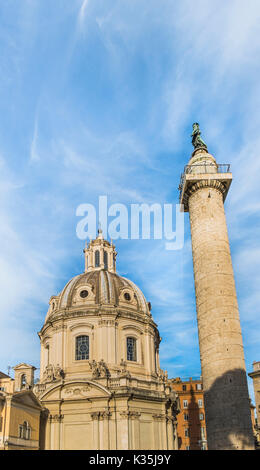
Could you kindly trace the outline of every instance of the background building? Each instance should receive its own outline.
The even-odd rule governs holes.
[[[181,380],[181,378],[170,379],[171,386],[178,394],[180,405],[180,412],[177,416],[177,424],[178,446],[178,450],[207,450],[207,442],[204,403],[203,387],[201,379],[197,379]]]
[[[16,389],[15,384],[19,376],[19,372],[15,371],[15,381],[7,375],[0,372],[0,450],[38,450],[40,446],[40,426],[42,407],[35,395],[32,391],[31,386],[25,386],[25,381],[22,376],[22,386]],[[23,364],[25,370],[29,369],[33,371],[34,367]],[[33,385],[33,375],[31,378],[31,385]]]
[[[254,393],[255,397],[255,401],[256,417],[254,428],[254,433],[256,441],[257,447],[260,448],[260,361],[256,362],[256,360],[253,364],[253,372],[252,372],[248,374],[253,380]]]

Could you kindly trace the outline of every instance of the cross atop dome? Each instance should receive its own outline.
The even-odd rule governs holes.
[[[86,246],[84,250],[85,256],[85,272],[96,270],[107,270],[111,272],[116,272],[116,258],[117,254],[115,250],[115,244],[114,246],[111,239],[111,243],[104,239],[103,233],[99,223],[98,233],[96,239],[90,240],[89,245],[86,241]]]

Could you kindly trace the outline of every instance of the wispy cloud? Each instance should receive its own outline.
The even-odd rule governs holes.
[[[36,116],[34,126],[33,136],[31,144],[30,153],[30,157],[31,161],[36,161],[40,159],[39,155],[37,151],[38,132],[38,116]]]
[[[90,0],[83,0],[79,11],[78,18],[78,22],[81,29],[82,27],[85,19],[87,8],[88,5]]]
[[[259,266],[259,137],[260,66],[257,60],[260,44],[258,29],[260,8],[258,0],[246,3],[242,0],[225,2],[198,0],[195,9],[191,0],[161,2],[138,0],[92,2],[85,0],[63,4],[47,0],[40,7],[34,2],[6,3],[3,7],[4,27],[1,32],[1,64],[0,93],[3,118],[0,127],[0,136],[2,153],[0,185],[1,245],[0,256],[2,295],[3,328],[3,368],[13,353],[10,341],[11,329],[6,318],[20,325],[21,337],[14,331],[21,360],[30,353],[23,338],[35,337],[36,329],[45,316],[49,295],[56,293],[68,279],[82,269],[81,244],[75,235],[77,205],[86,202],[96,203],[100,194],[107,194],[110,202],[122,202],[128,204],[135,202],[178,202],[179,176],[191,153],[190,135],[192,122],[199,121],[207,144],[219,163],[231,163],[234,179],[225,204],[243,329],[247,367],[260,355],[257,339],[259,294],[258,286]],[[118,269],[142,288],[153,306],[153,314],[163,338],[161,346],[161,365],[174,374],[191,375],[200,372],[189,225],[187,216],[185,233],[186,243],[182,252],[168,253],[160,241],[118,241]],[[21,310],[26,311],[27,322],[25,327],[19,316]],[[37,343],[35,339],[33,359],[38,356]]]

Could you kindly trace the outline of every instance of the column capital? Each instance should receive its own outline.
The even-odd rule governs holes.
[[[151,416],[155,419],[153,420],[160,421],[164,421],[166,419],[166,415],[162,414],[155,414]]]
[[[61,422],[63,420],[64,416],[65,415],[60,414],[56,414],[54,415],[49,415],[48,420],[50,422]]]

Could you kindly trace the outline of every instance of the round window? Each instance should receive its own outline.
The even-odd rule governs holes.
[[[80,292],[80,296],[83,298],[86,298],[88,295],[88,291],[87,290],[83,290]]]
[[[87,344],[81,344],[79,347],[80,352],[84,352],[88,351],[88,347]]]
[[[130,301],[131,299],[131,297],[129,293],[125,293],[124,296],[125,300]]]

